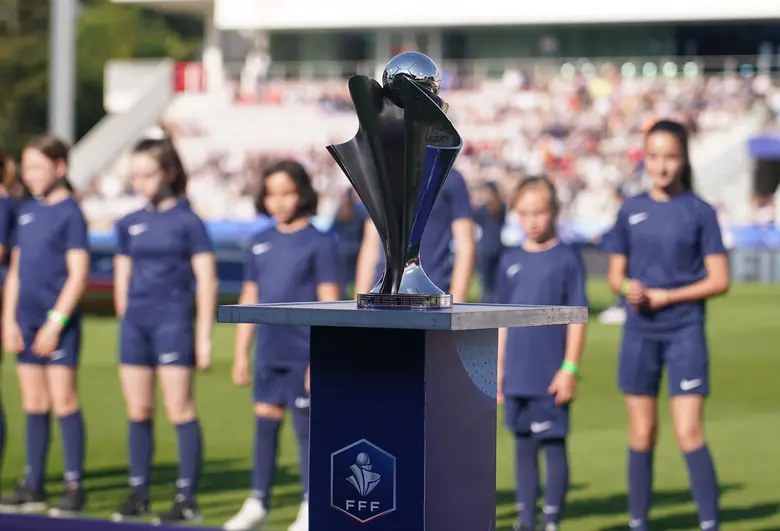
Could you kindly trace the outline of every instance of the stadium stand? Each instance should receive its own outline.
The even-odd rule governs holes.
[[[507,192],[519,176],[545,173],[555,179],[564,205],[563,219],[605,226],[612,222],[617,207],[616,190],[634,187],[638,178],[642,131],[659,116],[672,117],[688,123],[696,138],[693,157],[701,176],[697,181],[705,195],[719,202],[723,181],[732,181],[735,173],[749,171],[747,158],[732,157],[732,145],[744,143],[775,91],[772,79],[731,75],[707,75],[626,77],[611,63],[604,63],[597,72],[531,73],[510,69],[497,79],[457,79],[446,93],[453,119],[467,142],[457,164],[472,187],[486,181],[497,181]],[[190,197],[198,212],[208,219],[248,220],[254,216],[251,199],[261,168],[282,156],[294,156],[302,160],[317,180],[316,185],[322,199],[321,216],[331,217],[339,196],[348,184],[323,147],[350,137],[356,128],[344,81],[269,81],[258,86],[257,99],[249,101],[223,94],[182,94],[171,104],[162,121],[164,128],[173,136],[190,173]],[[136,201],[127,194],[127,167],[123,159],[93,180],[83,204],[94,229],[106,229],[120,215],[136,207]],[[723,216],[745,218],[744,208],[724,210]]]

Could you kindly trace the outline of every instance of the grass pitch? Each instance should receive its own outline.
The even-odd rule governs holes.
[[[707,412],[707,431],[722,485],[722,529],[729,531],[780,531],[780,338],[780,286],[737,285],[728,296],[709,305],[709,336],[712,358],[712,393]],[[625,414],[615,383],[619,327],[600,325],[592,318],[582,370],[583,378],[573,414],[573,432],[570,439],[572,486],[564,524],[566,531],[606,531],[627,529],[625,485]],[[218,324],[214,344],[214,372],[197,377],[198,401],[204,432],[206,457],[199,501],[206,516],[205,525],[218,527],[238,510],[249,491],[253,421],[250,389],[236,389],[229,380],[234,327]],[[88,434],[87,487],[89,491],[88,516],[107,517],[127,493],[126,423],[116,368],[117,329],[114,318],[92,316],[86,320],[80,386]],[[695,510],[688,487],[685,466],[674,440],[666,404],[662,405],[660,439],[656,460],[655,500],[652,515],[655,530],[697,530]],[[293,520],[299,505],[298,471],[294,435],[289,427],[284,428],[270,530],[283,530]],[[24,456],[24,423],[12,361],[7,355],[1,387],[8,419],[8,445],[2,477],[5,491],[22,472]],[[177,466],[175,434],[159,408],[156,426],[156,467],[151,490],[154,511],[166,509],[173,499]],[[509,529],[514,516],[512,439],[499,423],[497,479],[497,528]],[[62,461],[59,440],[54,436],[50,458],[48,491],[54,500],[61,490]],[[603,283],[595,280],[589,286],[592,304],[603,309],[611,300]]]

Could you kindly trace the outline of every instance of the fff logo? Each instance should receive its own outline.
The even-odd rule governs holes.
[[[331,454],[331,506],[361,523],[366,523],[396,510],[395,456],[366,440],[362,439]]]

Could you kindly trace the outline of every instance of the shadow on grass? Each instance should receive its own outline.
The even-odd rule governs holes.
[[[205,461],[200,478],[198,494],[204,497],[210,494],[238,492],[248,494],[251,489],[251,469],[237,465],[243,461],[236,459],[223,459]],[[104,468],[92,468],[85,474],[84,483],[88,493],[94,499],[113,498],[116,490],[117,503],[121,500],[125,492],[129,492],[129,470],[125,467],[108,467]],[[178,478],[178,464],[174,462],[155,463],[150,482],[150,489],[160,491],[170,490],[171,500],[175,491],[175,483]],[[274,487],[300,484],[300,477],[297,466],[279,465],[274,476]],[[274,496],[274,505],[288,505],[287,495]],[[61,483],[61,476],[51,476],[47,478],[48,485]],[[291,503],[300,504],[300,494],[290,495]],[[58,489],[54,488],[50,494],[57,494]],[[208,506],[208,501],[204,500],[204,506]]]
[[[618,493],[600,497],[589,497],[567,501],[563,520],[574,520],[580,518],[600,516],[612,516],[624,514],[628,518],[628,501],[626,493]],[[653,495],[652,507],[671,507],[692,502],[691,494],[689,489],[655,491]],[[668,526],[666,518],[652,523],[660,529],[668,530],[685,529],[694,529],[698,527],[695,514],[691,515],[675,515],[669,518]],[[497,500],[502,500],[507,507],[501,507],[502,503],[498,503],[497,519],[514,519],[514,491],[508,490],[497,491]],[[758,515],[751,515],[750,518],[759,519],[770,516],[776,512],[779,504],[763,506],[755,506],[741,512],[747,513],[753,510],[758,511]],[[721,522],[742,521],[733,514],[734,510],[724,509],[722,513]],[[743,484],[727,484],[721,486],[721,494],[742,489]],[[627,528],[625,523],[621,526],[611,527],[600,531],[623,531]],[[570,492],[584,489],[587,485],[574,485]],[[498,529],[510,529],[506,525]]]
[[[756,520],[761,520],[780,514],[780,503],[763,503],[740,507],[729,507],[721,508],[720,513],[719,524],[738,523],[744,523]],[[669,531],[699,529],[698,517],[694,512],[669,515],[651,520],[652,527]],[[602,531],[623,531],[627,528],[625,524],[606,528]],[[780,527],[774,526],[760,530],[763,531],[780,531]]]
[[[496,491],[497,518],[515,518],[516,508],[515,490],[502,489]],[[574,492],[586,489],[588,485],[584,483],[575,483],[570,486],[569,492]]]

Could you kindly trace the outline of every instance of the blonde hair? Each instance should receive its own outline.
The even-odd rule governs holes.
[[[529,177],[524,179],[516,186],[513,197],[513,204],[514,206],[523,194],[530,190],[540,190],[547,193],[549,200],[550,207],[556,217],[559,211],[559,204],[556,187],[549,179],[543,176]]]

